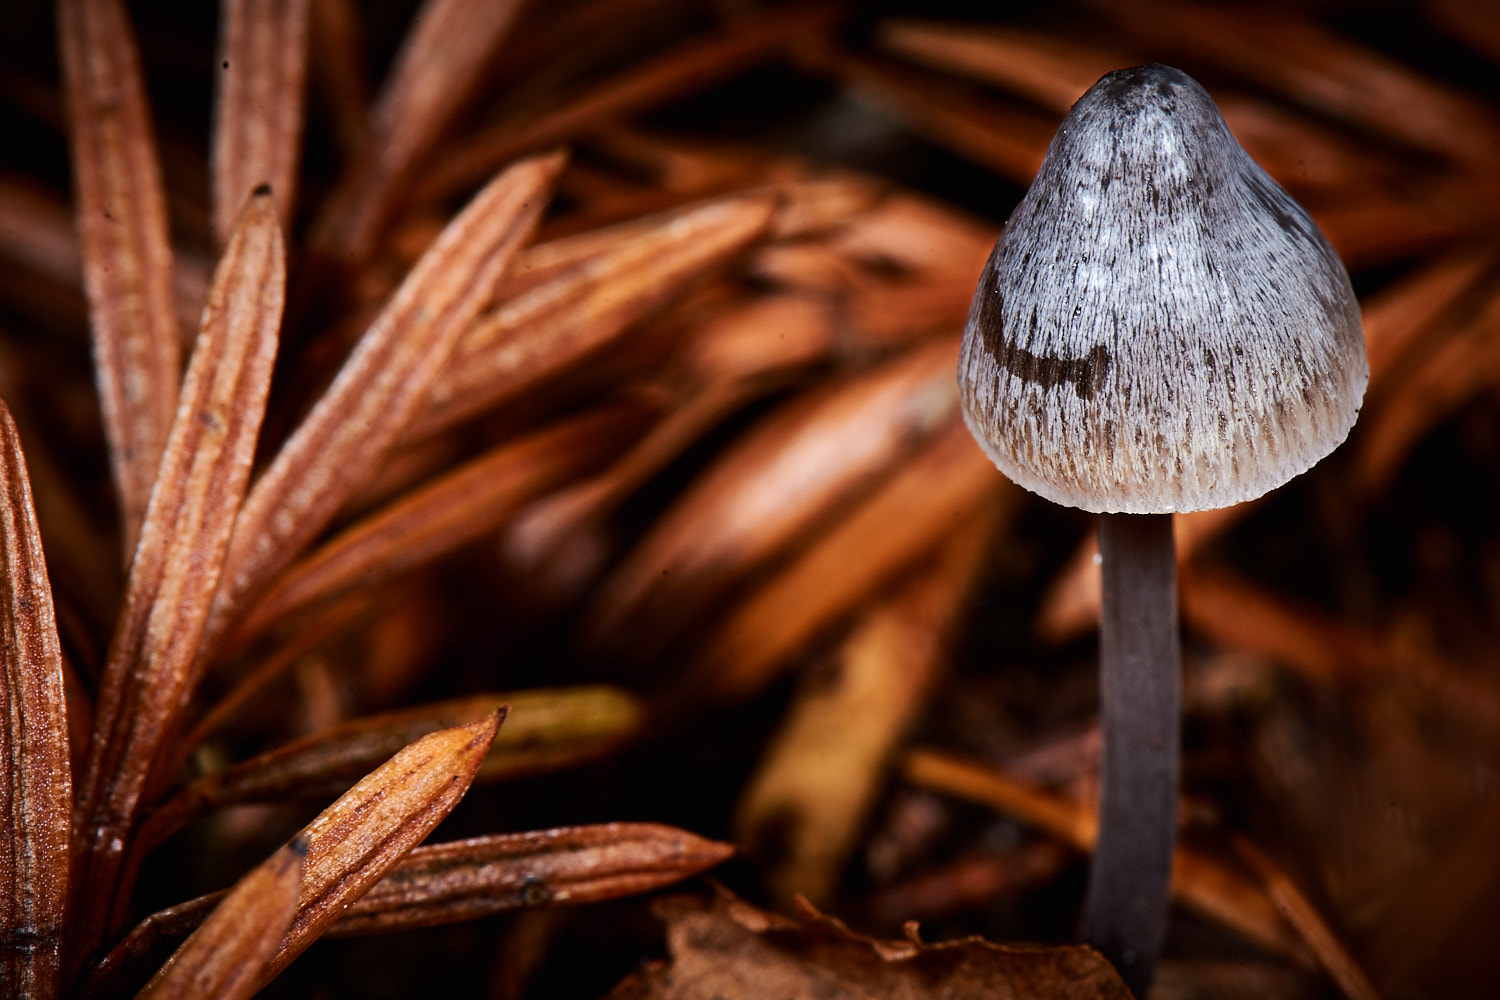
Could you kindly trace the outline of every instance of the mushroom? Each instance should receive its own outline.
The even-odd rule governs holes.
[[[1106,74],[1074,105],[1054,137],[1036,179],[1011,217],[983,272],[968,319],[957,373],[964,417],[978,443],[1007,477],[1049,500],[1098,514],[1103,580],[1100,653],[1103,751],[1099,836],[1084,906],[1083,935],[1111,960],[1138,995],[1145,995],[1164,936],[1178,789],[1180,661],[1171,514],[1232,505],[1261,496],[1316,464],[1345,438],[1357,417],[1368,375],[1358,306],[1344,267],[1311,218],[1239,147],[1205,89],[1179,69],[1152,64]]]

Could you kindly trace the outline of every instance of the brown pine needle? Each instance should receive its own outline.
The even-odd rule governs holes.
[[[418,849],[350,909],[329,932],[334,936],[352,936],[470,920],[515,909],[592,902],[652,891],[719,864],[733,854],[733,848],[678,829],[647,823],[613,823],[475,838]]]
[[[332,601],[308,621],[302,622],[260,662],[240,676],[231,689],[200,717],[177,747],[177,759],[162,768],[163,773],[175,776],[190,753],[209,737],[232,724],[243,709],[304,658],[347,630],[367,612],[373,602],[368,594],[353,594],[341,600]]]
[[[1295,927],[1311,951],[1349,1000],[1378,1000],[1379,994],[1359,965],[1344,947],[1326,921],[1284,869],[1260,848],[1245,837],[1237,835],[1232,840],[1235,851],[1261,879],[1267,894],[1289,924]]]
[[[914,750],[907,754],[904,767],[906,778],[913,783],[992,806],[1085,852],[1092,851],[1097,835],[1097,817],[1090,807],[1047,793],[992,769],[931,750]],[[1173,893],[1176,898],[1277,953],[1287,955],[1305,963],[1308,957],[1260,886],[1246,876],[1211,857],[1180,845],[1174,857]]]
[[[283,939],[259,979],[263,986],[306,949],[436,826],[463,797],[488,751],[501,720],[501,713],[492,713],[486,718],[465,726],[437,731],[411,744],[375,770],[315,818],[300,834],[307,847],[297,911]]]
[[[321,813],[293,839],[305,849],[295,913],[254,980],[254,989],[262,988],[318,938],[437,825],[467,792],[492,743],[505,712],[492,709],[475,722],[430,733],[406,746],[364,778]],[[121,979],[161,938],[181,934],[199,924],[226,894],[216,892],[147,918],[91,972],[87,995],[106,995],[121,988]]]
[[[791,708],[740,799],[735,821],[736,841],[767,866],[766,880],[777,899],[786,904],[799,895],[817,904],[831,897],[884,781],[895,750],[910,724],[921,715],[948,662],[958,620],[974,581],[984,565],[1000,523],[999,517],[982,515],[955,530],[935,559],[889,596],[861,614],[858,624],[832,655],[828,667],[805,675]]]
[[[358,522],[286,570],[247,615],[227,646],[236,649],[282,618],[355,585],[366,585],[432,561],[497,529],[529,501],[610,460],[638,432],[650,415],[641,406],[617,403],[500,446],[438,478]]]
[[[62,660],[51,593],[21,445],[8,409],[0,402],[0,548],[4,561],[4,595],[0,610],[0,827],[0,982],[15,996],[50,998],[58,994],[64,912],[67,900],[70,858],[71,774]]]
[[[1489,163],[1500,136],[1500,120],[1488,106],[1464,93],[1428,79],[1396,61],[1321,27],[1306,12],[1293,8],[1282,10],[1242,5],[1220,8],[1177,0],[1155,0],[1125,17],[1117,6],[1096,2],[1091,4],[1140,42],[1174,53],[1189,52],[1196,62],[1212,65],[1221,73],[1236,73],[1300,103],[1413,145],[1480,168]],[[1273,50],[1277,58],[1265,58]]]
[[[58,4],[59,36],[67,93],[77,216],[92,329],[97,380],[114,478],[121,505],[121,526],[127,555],[133,550],[176,408],[180,354],[172,280],[173,262],[161,176],[149,123],[137,51],[120,0],[63,0]]]
[[[958,519],[969,517],[985,495],[1001,489],[1004,482],[956,419],[905,464],[898,474],[743,603],[710,636],[692,670],[711,698],[739,699],[761,689],[799,648],[844,617],[881,585],[939,542]]]
[[[419,11],[372,115],[367,146],[371,156],[357,158],[321,224],[320,244],[339,255],[362,261],[371,252],[413,167],[423,160],[471,93],[522,4],[519,0],[427,0]],[[491,170],[511,158],[492,160]]]
[[[1141,61],[1135,54],[1036,31],[969,24],[958,25],[897,21],[884,24],[881,38],[888,49],[930,65],[1001,86],[1037,102],[1061,117],[1103,73]],[[1215,95],[1232,131],[1263,167],[1291,188],[1347,193],[1360,184],[1368,186],[1372,171],[1390,168],[1329,130],[1312,126],[1305,118],[1276,108],[1264,101],[1232,93]]]
[[[362,897],[354,901],[325,934],[340,937],[451,923],[509,911],[598,901],[647,892],[688,877],[728,859],[734,848],[672,827],[645,823],[612,823],[491,836],[414,848]],[[220,892],[190,900],[148,916],[99,964],[89,985],[91,994],[109,995],[163,942],[183,935],[199,924],[225,894]]]
[[[514,156],[570,139],[592,126],[649,108],[688,90],[734,74],[771,52],[814,32],[831,21],[836,8],[826,4],[815,4],[784,12],[759,15],[710,38],[695,41],[594,88],[573,103],[522,123],[502,123],[467,138],[423,179],[418,188],[418,200],[427,201],[444,197],[472,183]]]
[[[712,607],[732,585],[767,564],[834,508],[910,454],[920,441],[956,413],[957,399],[953,376],[957,342],[945,338],[854,378],[804,394],[768,418],[699,479],[683,499],[661,517],[598,596],[590,629],[597,642],[664,642],[704,610]]]
[[[775,207],[771,194],[722,198],[660,219],[652,229],[563,271],[557,277],[496,307],[472,324],[433,383],[424,406],[409,432],[409,439],[430,434],[526,390],[598,352],[643,315],[683,289],[690,281],[722,265],[766,232]]]
[[[816,41],[797,50],[798,61],[811,71],[834,76],[852,88],[867,94],[910,121],[913,128],[1012,179],[1025,184],[1034,176],[1047,149],[1056,122],[1043,113],[979,100],[960,88],[927,74],[919,74],[901,66],[836,49],[826,42]]]
[[[294,207],[298,147],[303,125],[310,0],[222,0],[220,14],[219,88],[211,160],[214,233],[221,242],[227,241],[246,198],[260,184],[270,184],[276,194],[278,212],[284,229],[289,223]]]
[[[329,522],[347,500],[364,485],[408,423],[458,339],[487,300],[521,244],[529,237],[546,203],[548,190],[564,163],[561,154],[550,154],[518,163],[497,177],[448,227],[399,288],[348,358],[335,380],[253,486],[237,521],[205,643],[205,656],[211,656],[218,637]]]
[[[144,1000],[191,1000],[210,996],[218,1000],[238,1000],[254,994],[260,972],[281,941],[296,911],[307,845],[301,838],[296,838],[247,875],[225,896],[201,926],[183,943],[138,996]]]
[[[318,84],[317,88],[326,106],[344,157],[350,161],[363,150],[368,139],[369,120],[363,33],[359,9],[353,0],[312,0],[310,32],[312,46],[320,57],[310,65]]]
[[[77,807],[81,881],[90,891],[80,899],[78,917],[88,947],[104,929],[117,871],[152,761],[190,693],[189,677],[248,478],[276,351],[284,294],[284,250],[271,194],[265,189],[248,204],[221,259],[156,485],[153,490],[99,694],[94,733]]]
[[[351,720],[193,782],[150,818],[142,839],[156,844],[204,811],[244,802],[271,801],[338,794],[390,754],[427,733],[484,719],[508,708],[508,720],[492,744],[475,780],[494,781],[562,769],[602,757],[638,734],[645,711],[636,697],[610,687],[577,687],[477,695]]]
[[[1500,303],[1495,282],[1500,275],[1500,265],[1492,264],[1487,273],[1463,295],[1455,308],[1447,310],[1439,317],[1441,329],[1430,329],[1419,357],[1401,371],[1402,391],[1375,405],[1363,423],[1356,453],[1355,476],[1361,488],[1371,495],[1383,488],[1412,449],[1438,425],[1482,391],[1500,384]]]
[[[730,413],[765,389],[764,381],[746,378],[713,383],[668,413],[622,457],[598,475],[536,501],[516,517],[504,531],[503,559],[512,572],[519,572],[555,602],[577,595],[595,576],[610,550],[607,521],[625,500]]]

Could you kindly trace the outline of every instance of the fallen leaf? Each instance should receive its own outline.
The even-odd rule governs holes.
[[[722,891],[712,897],[677,895],[658,902],[654,908],[667,926],[670,963],[657,963],[625,980],[609,996],[609,1000],[758,1000],[769,997],[816,997],[822,1000],[967,1000],[978,996],[998,1000],[1128,1000],[1132,996],[1104,958],[1086,946],[1002,945],[975,938],[925,945],[916,936],[915,924],[908,925],[908,940],[892,941],[864,937],[803,903],[796,919],[760,911]]]

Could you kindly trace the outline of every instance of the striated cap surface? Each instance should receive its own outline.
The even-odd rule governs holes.
[[[1358,305],[1343,265],[1311,219],[1237,144],[1207,92],[1194,79],[1168,66],[1152,65],[1108,73],[1076,103],[1052,140],[1046,159],[991,255],[973,300],[959,363],[960,394],[968,427],[998,468],[1016,483],[1053,501],[1093,512],[1166,513],[1216,508],[1258,497],[1316,464],[1345,438],[1358,413],[1368,376]]]

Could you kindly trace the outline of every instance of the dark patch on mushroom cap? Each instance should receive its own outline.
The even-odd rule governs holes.
[[[1057,132],[1041,170],[992,253],[972,305],[960,361],[960,391],[967,423],[991,458],[1017,483],[1058,502],[1094,511],[1169,512],[1224,506],[1258,496],[1315,464],[1344,439],[1357,414],[1368,375],[1358,308],[1342,264],[1312,220],[1237,144],[1206,91],[1178,69],[1153,64],[1109,73],[1079,100]]]

